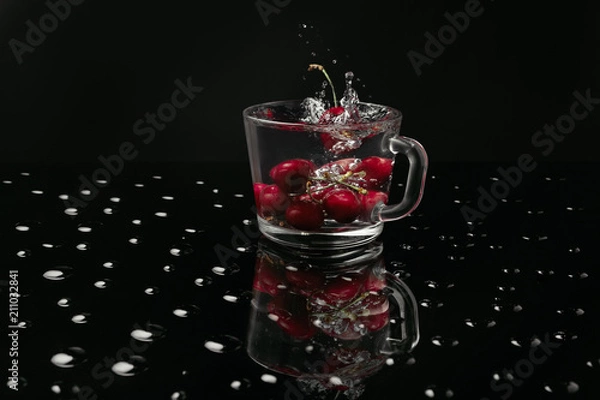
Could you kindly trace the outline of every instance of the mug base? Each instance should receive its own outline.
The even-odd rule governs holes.
[[[339,229],[333,229],[323,232],[318,232],[302,231],[295,229],[274,225],[258,216],[258,223],[260,231],[269,239],[276,243],[286,246],[301,249],[332,250],[351,248],[367,244],[375,240],[383,232],[383,222],[362,226]]]

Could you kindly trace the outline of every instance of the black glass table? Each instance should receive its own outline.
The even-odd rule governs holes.
[[[372,245],[340,255],[311,258],[280,249],[260,236],[256,227],[250,174],[246,164],[130,164],[116,176],[98,173],[97,165],[4,165],[0,173],[2,275],[0,289],[5,307],[3,365],[7,382],[2,399],[17,395],[25,399],[301,399],[305,398],[418,399],[599,399],[600,343],[597,339],[598,292],[597,257],[600,194],[593,164],[546,164],[510,183],[492,164],[432,164],[429,169],[424,199],[412,216],[386,225],[383,233]],[[307,289],[312,279],[336,279],[335,267],[326,278],[303,277],[300,303],[277,302],[277,297],[291,285],[298,268],[330,267],[337,263],[388,277],[362,292],[363,298],[386,308],[357,308],[345,302],[340,321],[324,310],[317,325],[314,309],[330,305],[313,301],[319,289]],[[378,290],[384,291],[392,281],[401,286],[403,297],[389,301],[374,296]],[[314,324],[294,325],[289,317],[303,312],[306,302],[313,304],[304,320]],[[282,268],[286,281],[272,281],[268,268]],[[394,184],[390,198],[401,195],[402,184]],[[390,346],[391,333],[402,337]]]

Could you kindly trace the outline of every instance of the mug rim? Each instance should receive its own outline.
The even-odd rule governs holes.
[[[291,104],[300,105],[303,99],[290,99],[286,100],[278,100],[259,103],[249,106],[243,109],[242,113],[244,120],[251,121],[256,124],[264,126],[270,126],[275,128],[279,127],[287,129],[302,131],[315,131],[330,129],[333,127],[337,130],[352,130],[369,128],[383,123],[388,124],[401,123],[403,116],[401,111],[394,107],[376,103],[359,101],[359,105],[382,107],[386,109],[391,115],[389,118],[366,122],[346,124],[322,125],[298,122],[280,121],[262,118],[251,115],[251,112],[261,107],[282,105],[283,104]]]

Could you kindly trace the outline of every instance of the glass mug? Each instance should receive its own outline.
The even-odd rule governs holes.
[[[394,108],[370,103],[357,103],[358,110],[368,113],[368,121],[346,125],[310,124],[301,122],[302,104],[298,99],[265,103],[251,106],[242,110],[260,232],[275,242],[298,248],[336,249],[366,244],[375,239],[383,231],[383,222],[398,220],[410,214],[421,201],[428,164],[427,154],[422,145],[414,139],[399,135],[402,114]],[[403,197],[400,203],[387,205],[395,158],[400,153],[408,158],[408,174]]]
[[[259,243],[254,273],[253,290],[247,337],[247,353],[252,360],[272,371],[292,377],[298,382],[287,389],[295,392],[296,398],[303,398],[299,393],[308,394],[325,390],[341,391],[349,398],[361,391],[366,379],[378,372],[390,357],[396,360],[409,357],[419,340],[417,304],[413,293],[400,279],[386,269],[382,254],[383,246],[376,242],[356,247],[349,251],[342,250],[336,254],[309,254],[262,239]]]

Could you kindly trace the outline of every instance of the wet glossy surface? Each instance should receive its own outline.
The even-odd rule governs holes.
[[[258,240],[252,206],[252,189],[248,169],[242,164],[237,166],[199,165],[129,166],[82,208],[64,202],[65,195],[77,195],[80,174],[90,177],[95,167],[64,167],[6,166],[0,172],[1,241],[3,270],[18,270],[19,287],[19,394],[26,399],[199,399],[236,398],[292,399],[309,398],[300,391],[311,384],[260,366],[248,356],[247,341]],[[597,257],[600,194],[592,165],[540,167],[530,174],[471,231],[460,212],[463,204],[477,205],[479,185],[488,191],[497,178],[495,165],[433,165],[430,169],[423,202],[413,216],[386,226],[381,238],[385,268],[405,282],[417,302],[420,339],[413,352],[390,355],[359,391],[342,388],[343,377],[328,382],[337,388],[321,394],[327,398],[359,397],[363,399],[502,399],[593,399],[599,397],[600,346],[597,337],[598,296]],[[8,310],[8,271],[0,279],[3,302]],[[391,196],[400,196],[403,188],[395,184]]]

